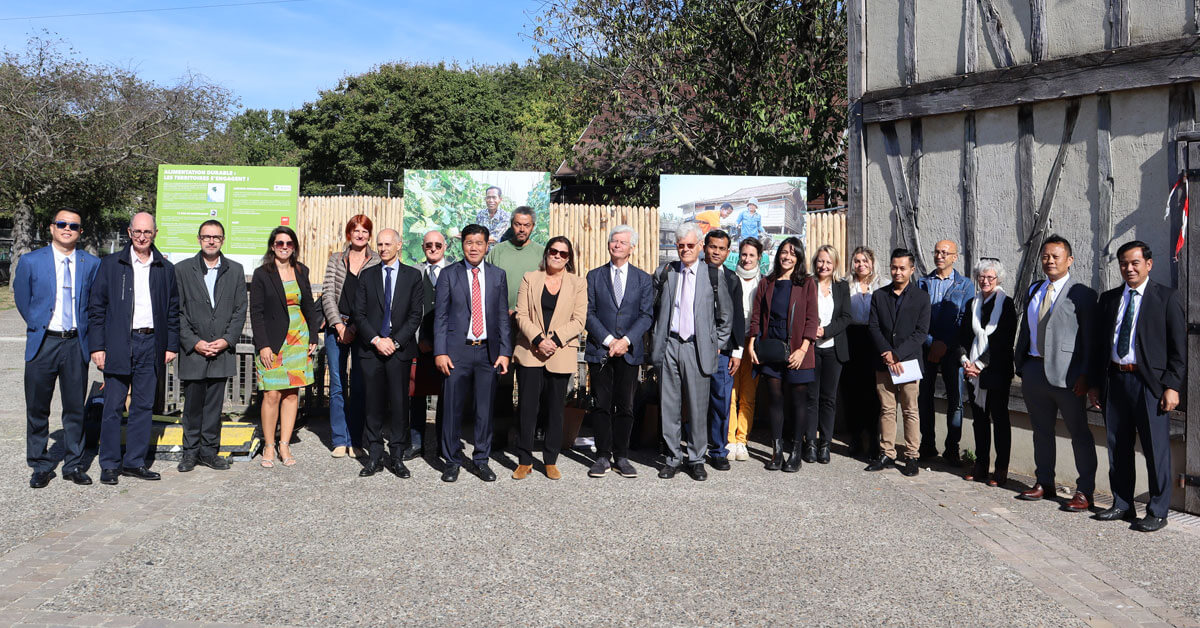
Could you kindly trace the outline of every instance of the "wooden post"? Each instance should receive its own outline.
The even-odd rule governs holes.
[[[979,258],[976,216],[977,209],[976,200],[977,169],[976,154],[977,139],[976,134],[976,119],[975,112],[970,112],[965,115],[964,122],[964,141],[962,157],[962,210],[966,269],[972,269]]]
[[[1115,258],[1112,243],[1114,235],[1112,206],[1114,187],[1111,153],[1111,100],[1109,94],[1100,94],[1097,103],[1097,141],[1098,155],[1096,172],[1099,197],[1098,220],[1098,237],[1100,248],[1095,275],[1098,279],[1100,291],[1116,285],[1117,275],[1113,262]]]
[[[1185,250],[1181,252],[1179,285],[1186,298],[1187,316],[1187,389],[1184,393],[1185,427],[1185,474],[1193,478],[1200,478],[1200,272],[1188,272],[1194,261],[1200,259],[1200,220],[1190,216]],[[1189,205],[1193,208],[1200,206],[1200,132],[1194,131],[1179,134],[1179,145],[1186,145],[1181,165],[1187,169],[1189,185]],[[1200,486],[1195,481],[1183,484],[1183,510],[1195,514],[1200,514]],[[1173,249],[1174,233],[1171,238]]]
[[[865,202],[865,182],[866,160],[861,98],[865,90],[865,0],[847,0],[848,41],[848,99],[850,103],[847,154],[847,246],[854,247],[865,244],[868,238]]]

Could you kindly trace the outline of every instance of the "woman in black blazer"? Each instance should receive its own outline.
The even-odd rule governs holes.
[[[959,334],[959,345],[965,349],[961,359],[968,385],[976,449],[976,460],[973,470],[964,478],[999,486],[1006,482],[1011,444],[1011,431],[1008,406],[1011,382],[1014,375],[1014,343],[1018,324],[1013,299],[1008,297],[1000,287],[1005,275],[1004,267],[999,261],[986,258],[976,264],[972,272],[978,286],[977,295],[967,303]],[[996,453],[995,470],[989,479],[988,474],[993,428]]]
[[[812,261],[813,272],[817,280],[817,297],[820,325],[817,329],[815,379],[808,389],[808,416],[817,418],[808,422],[803,461],[828,464],[830,460],[830,445],[833,435],[838,389],[842,368],[849,358],[849,349],[845,331],[852,321],[849,285],[838,277],[840,257],[835,247],[824,245],[817,249]]]
[[[258,351],[256,370],[259,389],[264,391],[261,413],[263,435],[265,441],[261,466],[268,468],[274,467],[276,424],[278,420],[280,429],[278,451],[285,467],[296,464],[289,447],[298,409],[298,388],[313,383],[312,357],[317,347],[316,341],[324,319],[312,297],[307,267],[297,261],[299,254],[297,237],[289,227],[279,226],[272,231],[263,263],[253,273],[250,291],[249,309],[255,346]]]

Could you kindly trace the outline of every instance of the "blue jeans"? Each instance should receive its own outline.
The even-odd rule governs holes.
[[[365,404],[362,394],[362,376],[357,355],[353,357],[349,387],[345,386],[347,374],[347,367],[353,353],[352,346],[339,343],[335,333],[327,332],[325,344],[330,386],[329,385],[330,404],[329,417],[332,443],[334,447],[361,447],[364,423]]]
[[[729,422],[729,415],[734,377],[729,371],[730,355],[719,354],[718,368],[711,377],[708,422],[709,435],[708,452],[710,457],[728,457],[727,445]]]
[[[948,352],[939,363],[924,362],[924,376],[921,381],[918,402],[920,417],[921,443],[924,449],[932,450],[936,447],[934,401],[934,393],[937,375],[941,375],[946,392],[947,434],[944,447],[947,451],[957,453],[961,437],[962,425],[963,370],[957,353]]]

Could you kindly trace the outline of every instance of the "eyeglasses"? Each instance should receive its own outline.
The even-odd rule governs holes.
[[[203,241],[214,242],[222,242],[226,238],[222,235],[200,235],[199,239]]]
[[[992,283],[998,281],[998,277],[994,276],[980,275],[977,278],[979,282],[985,282]]]
[[[57,221],[52,224],[59,229],[68,229],[71,231],[77,232],[81,231],[81,224],[75,222]]]
[[[948,257],[957,255],[957,252],[945,251],[940,251],[934,250],[934,256],[937,257],[941,256]]]
[[[139,230],[129,229],[130,237],[152,237],[156,231],[153,230]]]
[[[678,242],[676,246],[681,249],[690,250],[698,247],[698,243],[686,243]]]
[[[430,242],[422,244],[425,250],[439,250],[443,248],[444,244],[440,242]]]
[[[272,243],[275,248],[294,248],[294,243],[289,240],[277,240]]]
[[[547,255],[557,257],[564,259],[568,259],[570,255],[570,251],[559,249],[548,249]]]

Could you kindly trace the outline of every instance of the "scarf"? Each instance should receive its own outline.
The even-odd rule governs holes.
[[[740,264],[736,266],[736,273],[741,279],[749,281],[749,280],[757,278],[761,276],[758,268],[745,269]]]
[[[978,358],[988,350],[989,344],[988,339],[990,334],[994,332],[998,325],[1006,296],[1002,288],[997,288],[993,297],[993,305],[990,317],[985,326],[982,321],[982,310],[986,300],[982,298],[976,298],[972,313],[972,328],[975,336],[970,347],[967,359],[978,366]],[[979,384],[979,377],[967,377],[976,392],[976,404],[982,407],[986,404],[987,393]]]

